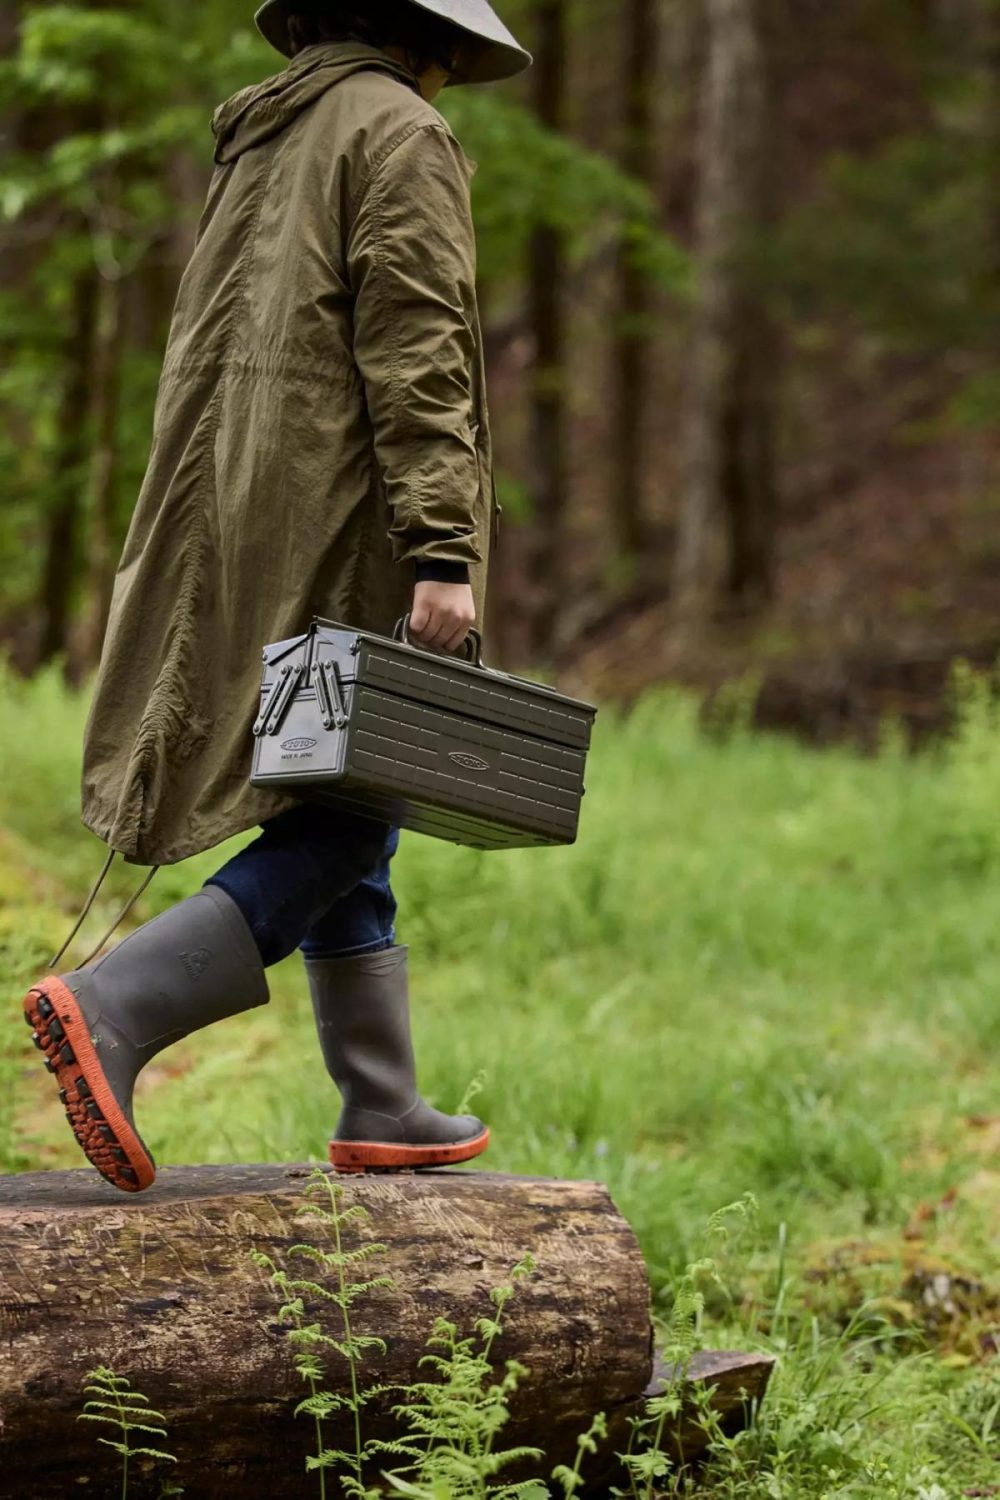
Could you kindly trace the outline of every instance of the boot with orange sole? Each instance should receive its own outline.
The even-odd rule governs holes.
[[[114,1186],[133,1193],[148,1188],[155,1178],[155,1160],[136,1129],[131,1102],[138,1071],[163,1049],[200,1028],[268,1002],[269,993],[258,949],[240,910],[225,892],[210,885],[139,928],[99,961],[63,975],[50,975],[29,989],[23,1010],[48,1069],[54,1075],[72,1132],[93,1166]]]
[[[416,1087],[414,1058],[409,1022],[407,948],[395,947],[373,954],[322,960],[305,960],[315,1016],[326,1067],[341,1093],[343,1108],[334,1136],[329,1143],[329,1160],[340,1173],[445,1166],[475,1158],[487,1148],[490,1131],[474,1116],[451,1116],[435,1110],[422,1099]]]

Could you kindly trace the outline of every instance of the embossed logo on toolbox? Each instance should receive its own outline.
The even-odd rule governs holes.
[[[466,769],[481,771],[491,770],[489,763],[479,757],[463,752],[450,752],[448,758],[456,764]]]
[[[311,749],[316,746],[317,742],[314,738],[299,737],[286,740],[281,745],[282,750],[290,752],[299,752]]]

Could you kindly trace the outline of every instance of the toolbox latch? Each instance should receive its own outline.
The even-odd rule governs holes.
[[[263,707],[253,729],[254,736],[265,734],[273,735],[278,732],[292,698],[304,673],[304,665],[300,662],[295,664],[287,663],[282,666],[277,684],[272,692],[269,703]]]
[[[336,663],[330,660],[313,664],[312,675],[322,720],[325,728],[329,730],[335,726],[338,730],[344,728],[349,721],[338,670]]]

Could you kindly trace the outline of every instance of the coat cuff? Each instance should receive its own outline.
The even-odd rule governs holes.
[[[467,563],[435,559],[416,559],[415,564],[415,579],[416,583],[431,582],[453,584],[468,584],[470,580],[469,567]]]

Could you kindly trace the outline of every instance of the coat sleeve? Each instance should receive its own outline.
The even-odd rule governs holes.
[[[370,180],[353,221],[347,244],[347,265],[354,297],[354,355],[361,373],[391,517],[389,534],[395,559],[431,563],[471,564],[480,560],[476,521],[481,480],[474,430],[473,374],[476,361],[475,241],[470,208],[469,169],[460,148],[443,125],[418,125],[390,151]]]

